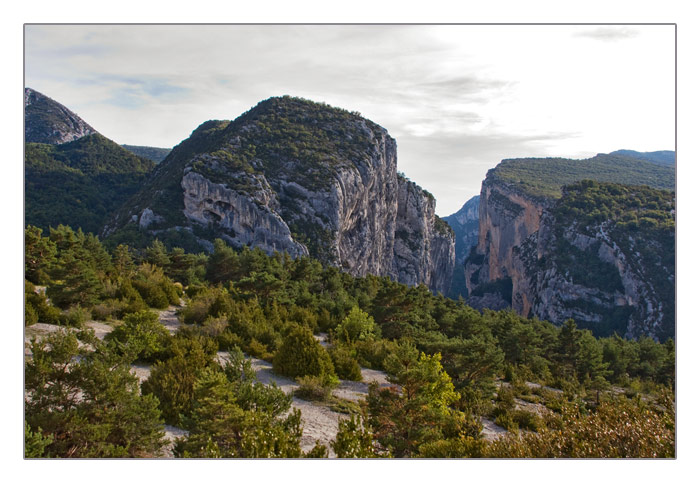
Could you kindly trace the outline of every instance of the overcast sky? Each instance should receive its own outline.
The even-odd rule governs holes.
[[[674,26],[367,26],[234,26],[87,26],[29,25],[25,27],[25,84],[69,107],[101,133],[119,143],[172,148],[208,119],[233,119],[263,99],[287,93],[359,112],[387,129],[398,142],[398,169],[436,196],[438,215],[445,216],[457,211],[465,201],[478,193],[486,171],[507,157],[554,156],[581,158],[618,149],[649,151],[674,149],[675,117]]]

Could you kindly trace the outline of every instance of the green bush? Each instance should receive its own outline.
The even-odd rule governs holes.
[[[332,362],[328,353],[313,336],[312,332],[308,328],[292,323],[288,328],[282,343],[273,360],[273,367],[276,372],[287,377],[320,376],[334,374]]]
[[[170,336],[168,330],[159,322],[157,314],[151,311],[142,311],[125,316],[123,324],[117,327],[104,338],[108,341],[113,341],[118,344],[122,353],[126,352],[130,354],[134,357],[146,361],[152,361],[165,350]]]
[[[38,315],[36,311],[33,306],[25,301],[25,315],[24,326],[30,326],[35,324],[39,321]]]
[[[362,379],[361,369],[358,363],[347,348],[343,347],[335,347],[329,351],[335,370],[335,372],[340,379],[355,381],[361,381]]]
[[[532,412],[523,410],[513,410],[511,414],[512,421],[514,421],[520,429],[532,431],[538,431],[543,425],[542,419],[536,414]]]
[[[87,321],[88,321],[90,317],[90,312],[87,310],[77,305],[71,307],[62,313],[61,318],[61,324],[71,327],[82,328]]]
[[[294,392],[294,395],[302,399],[316,401],[329,401],[331,398],[333,388],[337,386],[338,382],[337,378],[330,376],[304,376],[297,379],[299,386]]]

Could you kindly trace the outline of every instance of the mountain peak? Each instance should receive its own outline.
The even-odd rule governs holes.
[[[25,88],[24,98],[25,102],[25,142],[32,142],[48,144],[63,144],[97,132],[76,114],[66,107],[41,93],[30,88]]]

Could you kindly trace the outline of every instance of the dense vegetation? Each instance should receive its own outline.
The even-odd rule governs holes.
[[[171,148],[162,148],[146,146],[140,146],[123,144],[122,147],[140,157],[152,160],[156,164],[164,160],[171,151]]]
[[[640,152],[632,150],[623,150],[612,151],[611,155],[622,155],[638,159],[646,160],[657,164],[674,166],[676,161],[676,155],[675,151],[664,151],[644,152]]]
[[[504,160],[491,171],[494,180],[512,184],[524,193],[537,197],[559,198],[562,194],[561,187],[586,179],[628,185],[644,185],[659,189],[675,190],[675,166],[657,164],[641,159],[636,159],[628,156],[608,154],[599,154],[593,158],[580,160],[557,158],[532,158]]]
[[[27,223],[45,229],[62,223],[94,233],[99,232],[113,212],[135,193],[154,166],[153,162],[135,155],[99,134],[92,134],[71,142],[59,145],[29,143],[25,144],[25,218]]]
[[[593,238],[602,233],[606,234],[624,255],[629,265],[651,286],[665,308],[663,321],[656,335],[660,340],[675,337],[675,193],[667,191],[654,189],[646,186],[628,186],[590,181],[583,181],[564,188],[564,195],[554,207],[555,243],[551,258],[560,272],[567,273],[574,283],[588,287],[597,288],[606,293],[624,293],[623,283],[617,267],[602,260],[598,254],[600,241],[583,250],[570,243],[571,235],[565,235],[565,231],[584,234]],[[634,309],[630,307],[617,307],[610,309],[591,304],[585,308],[601,314],[602,320],[590,327],[597,335],[624,334]],[[538,263],[547,264],[548,260],[544,259]]]
[[[35,457],[136,456],[157,455],[162,446],[161,420],[187,429],[190,434],[175,445],[177,457],[303,457],[300,447],[301,421],[297,411],[288,412],[291,400],[278,389],[258,384],[242,352],[273,362],[276,371],[302,378],[308,394],[336,383],[338,377],[351,379],[358,365],[387,371],[392,387],[371,386],[365,406],[344,406],[354,416],[341,424],[333,448],[339,456],[450,457],[489,456],[674,456],[673,408],[668,396],[675,383],[675,348],[671,340],[662,345],[646,338],[636,341],[616,337],[597,339],[571,321],[559,329],[548,322],[520,317],[509,311],[480,313],[460,302],[433,295],[423,286],[411,288],[374,275],[356,278],[308,258],[292,259],[283,253],[270,257],[258,249],[235,251],[218,239],[211,256],[190,254],[181,249],[168,250],[159,241],[138,252],[122,244],[109,251],[93,236],[60,225],[46,235],[33,226],[26,229],[26,324],[42,322],[74,328],[34,342],[26,366],[26,455]],[[481,417],[490,417],[511,430],[528,429],[534,436],[491,444],[481,438]],[[148,310],[179,302],[181,296],[187,303],[179,315],[185,324],[174,336],[165,333]],[[88,318],[103,320],[117,327],[103,343],[81,329]],[[624,448],[617,448],[615,439],[598,444],[596,431],[578,432],[578,424],[615,432],[622,423]],[[127,367],[137,359],[155,364],[140,392]],[[519,410],[513,398],[540,403],[549,409],[546,417]],[[331,349],[322,348],[311,335],[320,331],[330,333]],[[326,449],[317,446],[305,456],[326,456]],[[46,285],[45,293],[33,284]]]

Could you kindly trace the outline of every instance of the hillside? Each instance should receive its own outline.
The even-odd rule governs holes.
[[[95,133],[64,144],[57,145],[30,143],[25,144],[25,222],[45,229],[62,224],[79,227],[88,232],[97,233],[115,210],[134,194],[154,166],[152,161],[136,156],[103,136]]]
[[[25,110],[25,142],[52,144],[60,144],[76,140],[84,136],[97,133],[94,129],[73,112],[61,104],[46,96],[30,88],[25,88],[24,98]]]
[[[139,146],[123,144],[122,147],[135,154],[140,157],[152,160],[156,164],[160,162],[165,159],[172,149],[168,148],[163,148],[144,146]]]
[[[422,283],[434,290],[447,291],[454,262],[454,236],[448,225],[435,216],[435,198],[409,180],[397,175],[396,143],[382,127],[358,114],[307,100],[285,96],[266,100],[232,121],[209,121],[202,124],[161,162],[141,191],[123,207],[105,229],[104,234],[134,244],[152,235],[192,240],[209,249],[214,238],[221,237],[234,246],[257,246],[267,252],[284,251],[295,257],[307,254],[357,275],[371,274],[386,275],[410,285]]]

